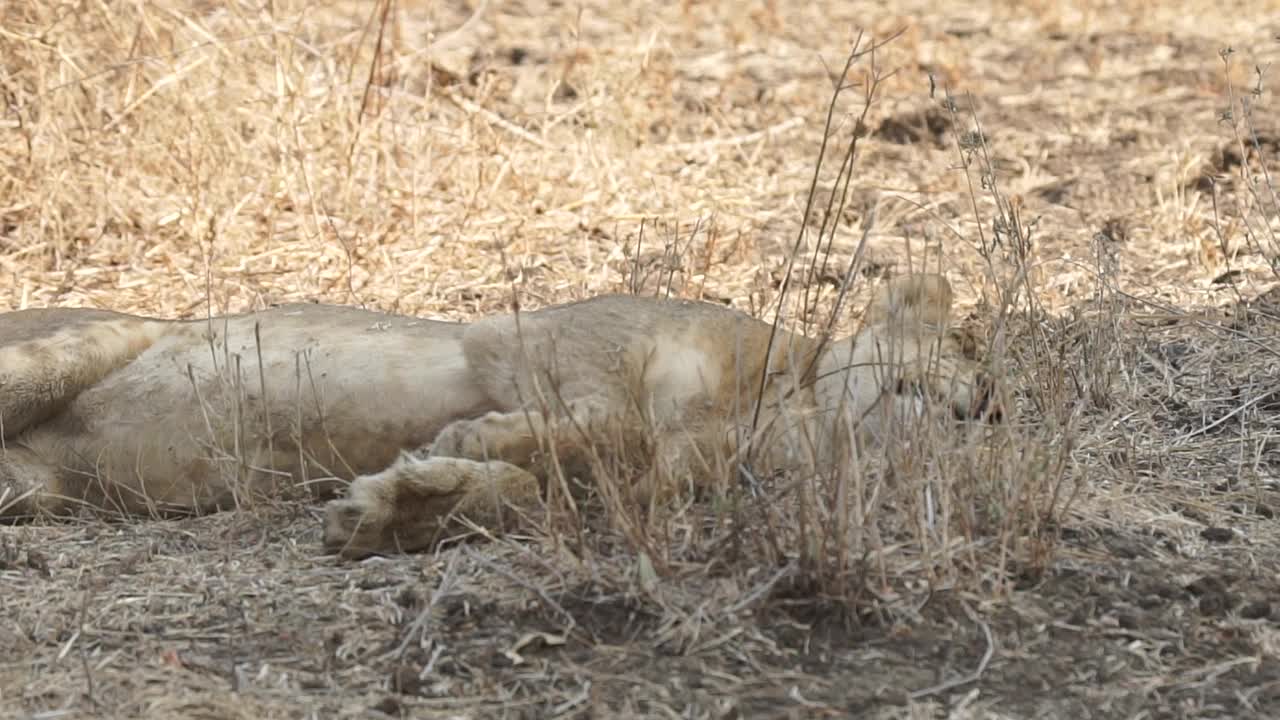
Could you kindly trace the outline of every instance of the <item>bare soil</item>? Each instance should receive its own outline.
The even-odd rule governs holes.
[[[830,253],[841,268],[868,227],[867,281],[924,266],[944,269],[961,294],[962,313],[980,321],[991,308],[990,277],[980,246],[997,235],[991,179],[1032,230],[1027,276],[1045,315],[1009,328],[1011,349],[1045,336],[1058,354],[1054,376],[1078,402],[1068,472],[1077,494],[1035,552],[994,563],[1000,542],[977,538],[941,579],[881,583],[870,569],[838,596],[813,585],[797,563],[762,564],[731,544],[686,547],[677,526],[660,571],[604,528],[572,541],[542,532],[348,564],[320,554],[318,507],[290,499],[200,518],[24,524],[0,529],[0,717],[471,717],[1280,718],[1280,318],[1273,238],[1280,214],[1261,171],[1280,171],[1280,130],[1272,96],[1280,7],[1272,2],[727,2],[563,4],[555,1],[390,3],[336,2],[17,2],[0,7],[0,302],[11,308],[61,304],[190,317],[293,300],[341,302],[449,318],[554,302],[640,285],[768,313],[802,222],[835,72],[859,29],[887,43],[874,60],[886,73]],[[1036,389],[1050,379],[1015,363],[1018,403],[1006,421],[1022,428],[1042,422]],[[993,173],[960,168],[979,121]],[[835,126],[847,137],[862,103],[854,90],[837,105]]]

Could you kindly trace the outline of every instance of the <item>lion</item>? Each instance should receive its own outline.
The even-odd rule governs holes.
[[[888,420],[936,401],[964,420],[998,415],[976,337],[951,325],[952,288],[940,274],[910,274],[886,282],[866,308],[856,335],[835,341],[793,333],[720,304],[616,294],[458,324],[341,306],[292,304],[245,314],[194,320],[162,320],[91,309],[32,309],[0,314],[0,518],[64,514],[85,506],[132,515],[209,512],[235,507],[251,496],[284,488],[304,488],[327,502],[323,546],[345,558],[422,550],[477,526],[496,530],[541,500],[551,477],[588,476],[594,467],[633,467],[637,495],[655,502],[675,491],[672,482],[696,485],[727,460],[765,477],[825,448],[883,442]]]

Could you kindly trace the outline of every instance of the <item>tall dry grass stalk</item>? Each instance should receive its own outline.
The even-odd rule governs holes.
[[[1031,262],[1033,238],[1015,203],[1003,197],[976,113],[970,113],[972,129],[957,136],[958,170],[969,176],[974,213],[982,213],[977,193],[989,194],[997,217],[977,217],[979,225],[994,228],[970,239],[985,262],[988,302],[980,323],[988,329],[987,374],[997,379],[998,404],[1008,410],[999,424],[957,423],[948,408],[922,401],[920,412],[893,418],[879,444],[863,448],[851,434],[831,447],[808,446],[799,469],[780,477],[760,477],[751,462],[765,381],[744,390],[739,457],[706,457],[702,470],[714,479],[699,503],[692,492],[661,508],[636,502],[632,486],[639,466],[652,473],[670,472],[660,437],[616,437],[610,451],[629,446],[633,453],[596,452],[591,467],[600,513],[584,513],[569,500],[571,477],[562,473],[551,494],[550,538],[581,558],[616,558],[620,549],[637,559],[636,572],[654,585],[665,575],[699,571],[740,577],[755,598],[788,597],[833,600],[858,614],[873,606],[883,609],[936,590],[964,588],[1004,594],[1018,581],[1046,570],[1052,558],[1057,529],[1077,491],[1072,458],[1080,440],[1079,419],[1090,401],[1072,381],[1079,368],[1055,343],[1036,293],[1037,274]],[[860,240],[841,268],[831,251],[850,188],[857,185],[859,150],[887,73],[876,60],[884,44],[858,37],[833,83],[820,152],[814,162],[804,217],[785,262],[786,272],[770,301],[775,327],[831,339],[852,294],[876,278],[862,264],[875,213],[864,222]],[[659,269],[633,267],[627,286],[634,292],[670,294],[700,261],[682,250],[682,238],[674,231],[662,243]],[[1104,351],[1105,337],[1089,340],[1087,377],[1107,377],[1114,359]],[[936,270],[940,259],[926,255],[915,258],[916,270]],[[687,477],[664,477],[655,482],[692,491]],[[1019,336],[1035,339],[1013,351],[1007,339],[1015,325]],[[941,101],[961,127],[955,101],[949,95]],[[845,109],[849,91],[860,94],[853,110]],[[606,461],[620,456],[639,460],[635,463]],[[771,351],[788,352],[781,341]]]
[[[1253,65],[1252,85],[1244,93],[1237,90],[1234,80],[1234,49],[1227,47],[1219,51],[1223,66],[1226,107],[1221,111],[1220,122],[1229,128],[1234,147],[1223,152],[1220,165],[1223,171],[1237,170],[1224,198],[1216,178],[1208,177],[1213,211],[1213,230],[1228,273],[1232,273],[1231,260],[1242,251],[1255,253],[1269,259],[1273,273],[1280,277],[1280,195],[1271,167],[1279,148],[1275,137],[1259,129],[1258,104],[1262,99],[1268,65]],[[1229,213],[1219,206],[1224,202],[1232,205]],[[1242,237],[1244,248],[1237,247],[1237,237]]]

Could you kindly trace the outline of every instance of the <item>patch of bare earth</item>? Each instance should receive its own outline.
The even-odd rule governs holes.
[[[1280,148],[1268,66],[1278,55],[1272,2],[681,2],[222,2],[87,3],[15,1],[0,6],[0,297],[9,308],[64,304],[189,317],[295,300],[333,301],[459,320],[508,307],[516,292],[526,308],[607,291],[660,288],[770,314],[803,221],[832,84],[859,28],[885,45],[873,59],[886,78],[868,116],[847,197],[829,159],[807,221],[829,228],[801,242],[798,290],[829,288],[856,256],[855,296],[908,267],[942,268],[958,289],[962,313],[988,325],[1011,288],[1020,288],[993,339],[1009,377],[1007,424],[963,454],[904,453],[866,487],[887,488],[880,525],[836,546],[789,507],[829,507],[788,485],[743,510],[698,501],[638,531],[603,521],[351,565],[320,554],[318,508],[286,500],[201,518],[0,526],[0,717],[502,717],[1235,718],[1280,716],[1280,444],[1280,304],[1271,301],[1280,213],[1269,178]],[[836,103],[835,143],[860,133],[861,84]],[[863,54],[848,79],[863,84],[873,58]]]

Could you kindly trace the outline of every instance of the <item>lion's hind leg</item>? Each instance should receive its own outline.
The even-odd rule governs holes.
[[[373,554],[407,552],[430,547],[441,541],[467,532],[467,521],[488,529],[499,530],[520,510],[535,507],[539,497],[539,483],[532,474],[511,464],[499,461],[480,461],[448,457],[421,457],[405,454],[383,472],[357,478],[351,485],[346,498],[329,503],[326,509],[324,541],[326,549],[347,558],[358,558]]]
[[[82,391],[131,361],[149,347],[172,326],[169,322],[92,309],[53,308],[24,310],[0,314],[0,435],[7,440],[52,417],[64,408]]]

